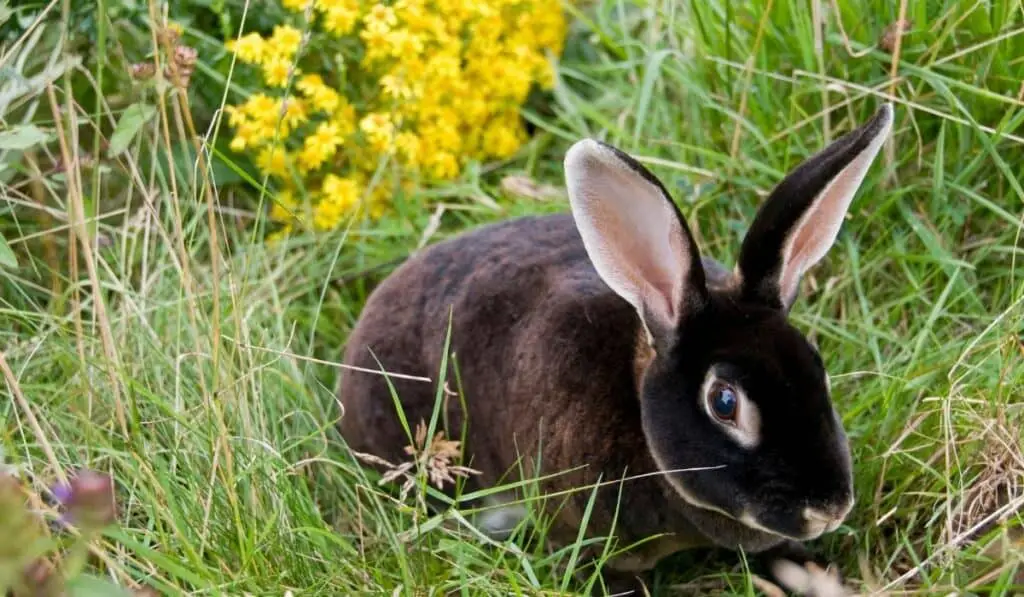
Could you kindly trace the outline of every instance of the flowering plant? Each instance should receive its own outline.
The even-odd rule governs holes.
[[[0,534],[4,539],[0,541],[0,594],[12,597],[62,597],[72,595],[97,594],[115,597],[149,597],[157,594],[152,588],[143,586],[129,587],[114,584],[87,571],[89,550],[107,527],[116,522],[118,513],[113,479],[109,475],[88,469],[79,471],[66,482],[54,485],[49,491],[62,514],[47,527],[48,518],[36,507],[42,496],[33,494],[24,482],[0,464]]]
[[[453,180],[470,160],[510,158],[527,139],[518,112],[534,85],[550,89],[554,80],[553,59],[560,54],[567,24],[559,2],[548,0],[398,0],[391,5],[350,0],[280,0],[308,33],[290,24],[277,25],[270,36],[249,33],[226,44],[240,62],[259,67],[266,89],[227,109],[233,136],[231,150],[253,154],[257,167],[277,184],[279,193],[269,216],[287,233],[295,225],[322,230],[332,229],[365,198],[371,218],[384,212],[391,189],[369,184],[383,159],[397,163],[402,184]]]

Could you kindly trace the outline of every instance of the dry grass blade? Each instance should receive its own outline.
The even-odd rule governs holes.
[[[52,85],[48,84],[46,90],[55,124],[62,157],[65,164],[72,165],[67,177],[68,189],[69,222],[74,239],[81,249],[88,276],[93,292],[92,298],[104,353],[106,369],[110,379],[116,418],[124,438],[129,438],[127,421],[122,397],[123,393],[120,375],[120,362],[108,316],[93,249],[85,224],[86,214],[82,192],[78,161],[72,158],[72,147],[67,136],[60,108]],[[74,109],[69,106],[66,111],[73,119]],[[73,100],[68,98],[69,103]]]
[[[563,190],[556,186],[542,183],[526,175],[510,175],[505,177],[501,181],[501,187],[502,191],[509,195],[541,201],[548,201],[562,198],[566,195]]]

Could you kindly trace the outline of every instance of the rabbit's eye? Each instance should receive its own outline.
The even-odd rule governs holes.
[[[728,422],[735,420],[738,408],[738,398],[734,390],[727,386],[720,386],[709,394],[709,404],[711,412],[719,419]]]

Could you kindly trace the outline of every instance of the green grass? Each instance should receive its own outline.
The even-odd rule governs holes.
[[[213,594],[409,594],[432,586],[437,594],[529,594],[562,588],[573,547],[551,556],[528,540],[521,547],[481,544],[451,515],[442,522],[419,510],[413,498],[401,504],[359,468],[334,429],[338,414],[332,391],[345,338],[373,284],[426,237],[434,241],[477,224],[525,213],[565,211],[565,202],[501,196],[496,187],[502,175],[522,171],[544,182],[561,185],[560,153],[580,135],[598,135],[643,158],[675,194],[705,251],[729,263],[761,198],[787,170],[891,99],[898,110],[893,142],[872,169],[835,248],[808,279],[793,318],[821,347],[854,451],[858,503],[847,525],[817,544],[859,588],[897,593],[1008,593],[1024,562],[1016,528],[1024,491],[1021,428],[1024,391],[1024,179],[1024,3],[908,0],[904,14],[915,24],[895,57],[875,44],[904,4],[874,0],[841,2],[781,0],[688,3],[601,0],[584,8],[560,71],[561,83],[544,113],[527,113],[539,134],[513,163],[469,172],[458,185],[402,198],[392,216],[372,226],[356,220],[343,231],[272,247],[253,237],[253,212],[236,187],[212,187],[187,167],[170,174],[167,151],[184,152],[181,117],[168,103],[126,154],[101,171],[83,166],[57,176],[51,169],[60,145],[23,155],[5,154],[13,168],[0,178],[0,231],[18,255],[19,268],[0,268],[0,345],[15,382],[2,386],[0,456],[41,490],[61,470],[85,465],[114,473],[124,518],[102,541],[104,568],[117,579],[141,581],[167,593]],[[74,94],[69,79],[22,101],[4,117],[10,125],[30,117],[48,130],[75,131],[90,152],[96,124],[118,119],[100,98],[117,78],[110,61],[137,50],[116,45],[88,67],[101,88]],[[754,594],[739,561],[682,553],[658,567],[658,589],[668,594],[709,586],[729,594]],[[68,213],[89,213],[88,244],[69,268]],[[199,69],[200,85],[225,84],[215,69]],[[214,243],[205,192],[212,192],[218,229]],[[125,36],[98,14],[99,35]],[[26,403],[8,398],[16,387]]]

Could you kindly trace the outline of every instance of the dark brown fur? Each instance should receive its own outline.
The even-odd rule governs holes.
[[[483,472],[478,481],[483,487],[517,480],[520,463],[528,476],[585,468],[552,478],[543,489],[551,494],[630,476],[650,475],[628,481],[619,509],[618,536],[624,545],[673,529],[681,547],[709,544],[675,505],[681,501],[661,479],[645,445],[636,393],[643,367],[633,368],[637,362],[650,364],[646,346],[635,311],[603,283],[589,261],[570,214],[542,217],[528,217],[485,227],[428,248],[401,266],[373,292],[346,347],[345,364],[437,379],[451,308],[453,313],[450,347],[459,365],[469,416],[466,452],[470,466]],[[389,389],[382,375],[345,371],[338,391],[346,410],[340,428],[350,448],[398,462],[407,457],[402,450],[409,442],[399,423]],[[410,422],[430,419],[437,389],[433,383],[391,378]],[[550,538],[558,543],[575,539],[590,493],[584,489],[571,495],[562,506]],[[593,533],[607,533],[616,512],[619,488],[614,484],[601,490],[589,524]],[[458,437],[465,421],[459,399],[448,400],[449,436]],[[726,281],[730,275],[720,264],[704,263],[717,280]],[[544,471],[535,467],[539,451]]]

